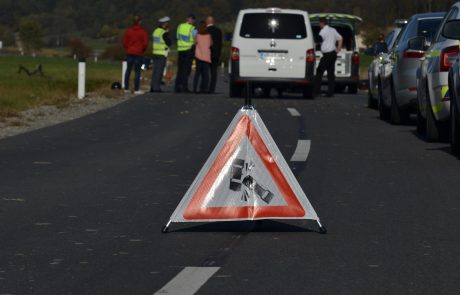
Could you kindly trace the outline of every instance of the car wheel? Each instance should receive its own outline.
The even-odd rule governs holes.
[[[391,97],[390,116],[390,123],[394,125],[398,125],[402,123],[402,114],[401,110],[396,102],[396,94],[395,89],[393,84],[392,82],[390,86],[391,92]]]
[[[387,120],[389,117],[389,113],[388,109],[384,104],[383,99],[382,86],[381,79],[379,79],[378,82],[378,98],[379,98],[378,102],[379,116],[381,120]]]
[[[308,99],[314,99],[314,87],[312,86],[307,86],[309,87],[304,87],[303,90],[303,98]]]
[[[367,107],[372,109],[376,109],[378,104],[376,99],[372,96],[370,89],[368,92],[368,98]]]
[[[232,98],[241,97],[242,95],[242,87],[236,83],[234,82],[230,82],[229,85],[229,96]]]
[[[439,131],[436,125],[436,123],[431,105],[431,103],[429,99],[427,99],[427,110],[426,131],[426,140],[430,142],[434,142],[439,140]]]
[[[417,124],[416,129],[418,134],[421,135],[425,135],[426,133],[426,120],[423,118],[419,108],[418,107],[417,114]]]
[[[427,89],[427,108],[426,131],[426,140],[429,142],[445,141],[448,137],[448,128],[444,122],[439,122],[435,119],[431,102],[428,91]]]
[[[350,84],[352,85],[348,85],[348,93],[351,94],[356,94],[358,91],[358,85],[356,84]]]
[[[454,99],[452,99],[451,106],[451,144],[452,152],[457,155],[460,155],[460,115],[459,113]]]

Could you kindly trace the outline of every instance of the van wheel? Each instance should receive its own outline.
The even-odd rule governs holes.
[[[229,96],[232,98],[241,97],[242,95],[242,87],[236,83],[234,82],[230,82],[229,85]]]
[[[304,87],[303,90],[303,98],[308,99],[314,99],[314,87],[310,86],[308,87]]]
[[[357,94],[358,90],[358,85],[356,84],[352,84],[348,85],[348,93],[351,94]]]
[[[451,146],[452,152],[456,155],[460,155],[460,115],[457,109],[457,107],[455,101],[457,100],[453,99],[452,98],[451,107]]]
[[[335,85],[335,92],[338,93],[343,93],[345,89],[346,85],[341,85],[342,84],[338,85]]]

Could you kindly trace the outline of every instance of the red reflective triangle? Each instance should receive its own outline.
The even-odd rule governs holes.
[[[211,166],[203,180],[195,192],[183,214],[184,220],[193,220],[244,219],[271,218],[299,218],[305,216],[305,211],[283,173],[278,166],[260,135],[249,117],[246,115],[241,117],[234,130]],[[249,141],[262,161],[265,167],[271,176],[283,198],[284,198],[288,206],[260,206],[216,207],[204,207],[202,206],[207,195],[222,170],[239,145],[244,135],[248,137]]]

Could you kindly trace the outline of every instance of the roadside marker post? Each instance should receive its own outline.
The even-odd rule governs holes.
[[[85,97],[86,85],[86,62],[85,58],[81,58],[79,61],[78,66],[78,99],[82,99]]]
[[[125,89],[125,74],[127,70],[127,62],[126,60],[122,62],[122,75],[121,79],[122,83],[121,82],[122,86],[122,89]]]
[[[270,134],[257,111],[251,104],[252,88],[251,83],[247,83],[245,91],[245,104],[237,113],[213,151],[166,224],[162,229],[162,233],[167,233],[171,224],[175,222],[202,222],[235,221],[274,219],[307,219],[316,221],[319,227],[319,232],[324,234],[328,232],[321,223],[318,216]]]

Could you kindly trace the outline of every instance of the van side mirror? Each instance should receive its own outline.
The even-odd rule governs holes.
[[[408,40],[408,49],[412,50],[421,51],[425,51],[428,49],[429,45],[425,37],[423,36],[418,36]]]
[[[451,39],[460,40],[460,20],[456,19],[457,20],[450,20],[445,23],[442,29],[442,30],[441,34],[445,37],[449,39]]]

